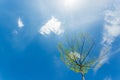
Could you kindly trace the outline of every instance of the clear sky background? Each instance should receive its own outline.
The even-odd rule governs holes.
[[[64,41],[66,34],[70,33],[70,35],[74,35],[75,32],[86,32],[90,34],[94,38],[96,42],[96,48],[91,52],[98,56],[98,58],[104,55],[103,59],[98,62],[94,70],[90,70],[85,76],[87,80],[120,80],[120,41],[120,1],[118,0],[0,0],[0,80],[81,80],[81,75],[72,71],[68,69],[60,59],[60,56],[57,48],[57,44],[61,41]],[[109,48],[108,52],[104,52],[106,48]]]

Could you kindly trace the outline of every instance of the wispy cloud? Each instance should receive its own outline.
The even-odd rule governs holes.
[[[45,25],[41,27],[39,31],[40,33],[40,34],[44,35],[48,35],[52,33],[56,33],[54,34],[59,35],[65,32],[63,31],[65,30],[61,29],[61,23],[57,18],[53,17],[49,20],[48,21]]]
[[[112,80],[112,78],[111,77],[107,77],[103,80]]]
[[[96,67],[95,66],[95,70],[98,70],[100,67],[101,66],[108,61],[111,56],[113,53],[111,53],[112,45],[115,40],[119,35],[120,37],[120,14],[119,16],[120,12],[120,6],[118,5],[116,6],[115,6],[114,10],[107,10],[105,14],[105,22],[103,34],[102,41],[101,43],[103,47],[102,47],[99,58],[99,61]]]
[[[19,25],[17,27],[21,29],[22,28],[24,27],[24,24],[21,18],[19,17],[17,21],[17,25]],[[14,31],[13,29],[13,34],[17,35],[19,32],[19,30],[15,29]]]
[[[19,28],[23,28],[24,26],[22,19],[19,17],[18,20],[18,26]]]
[[[19,31],[15,30],[14,29],[13,34],[17,35],[19,33],[17,32]]]

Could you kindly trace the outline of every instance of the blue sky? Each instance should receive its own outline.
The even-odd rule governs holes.
[[[0,0],[0,80],[56,80],[80,80],[81,77],[79,73],[76,73],[68,69],[60,59],[58,50],[57,49],[57,44],[65,39],[65,35],[69,33],[72,35],[76,32],[83,32],[88,33],[95,38],[97,44],[93,53],[99,57],[104,56],[102,60],[98,60],[98,62],[97,62],[94,70],[90,70],[85,76],[87,80],[120,80],[120,60],[119,62],[120,54],[120,46],[119,42],[120,38],[120,5],[119,7],[120,1],[118,0],[82,0],[18,0],[20,1],[12,0]],[[108,51],[106,53],[105,50],[107,47]],[[100,66],[97,65],[102,65]]]

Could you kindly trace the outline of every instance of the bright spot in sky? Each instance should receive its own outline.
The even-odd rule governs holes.
[[[64,2],[64,6],[70,8],[75,7],[76,3],[77,5],[77,0],[65,0]]]
[[[19,28],[23,28],[24,26],[22,19],[19,17],[18,20],[18,26]]]
[[[62,9],[69,10],[69,11],[78,9],[82,8],[85,4],[86,0],[60,0],[61,2],[60,3],[62,7]]]

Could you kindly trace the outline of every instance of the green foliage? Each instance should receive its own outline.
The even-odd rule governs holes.
[[[90,51],[91,51],[94,45],[94,41],[91,39],[90,38],[88,35],[83,35],[79,36],[72,36],[72,38],[68,39],[68,37],[65,43],[66,43],[68,44],[64,44],[62,43],[58,44],[58,48],[60,53],[61,60],[65,63],[68,68],[76,72],[78,72],[82,74],[83,74],[87,73],[89,69],[91,69],[96,60],[97,59],[90,58],[89,60],[88,57],[90,55]]]

